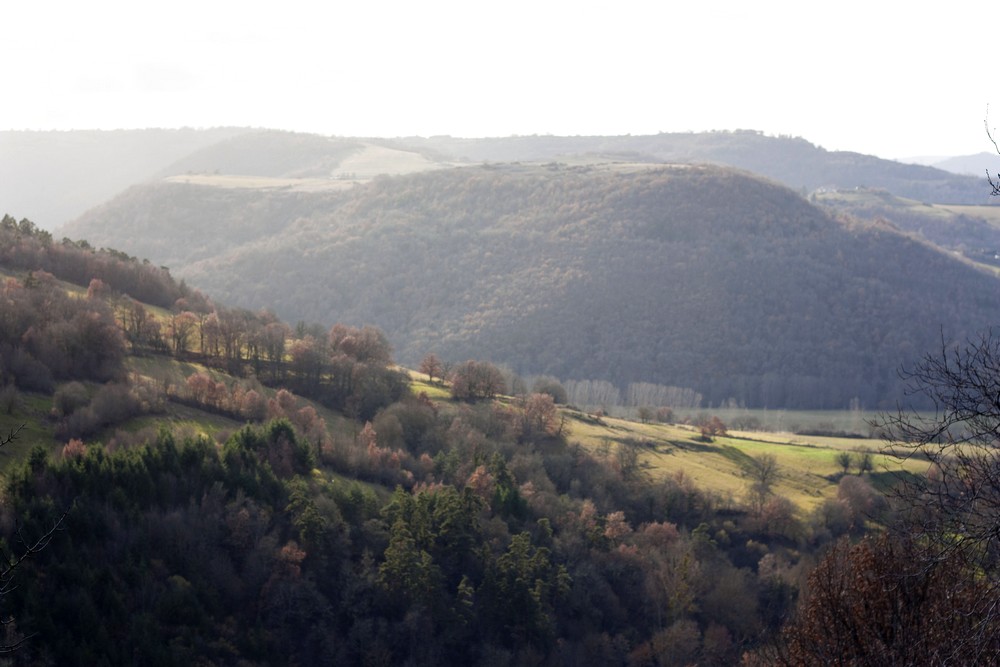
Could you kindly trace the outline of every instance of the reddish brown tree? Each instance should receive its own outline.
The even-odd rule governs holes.
[[[193,335],[197,328],[198,324],[198,318],[195,313],[188,311],[184,311],[174,315],[171,319],[167,329],[167,333],[174,349],[174,353],[179,355],[187,352]]]
[[[451,374],[451,393],[453,397],[459,400],[473,401],[483,399],[491,399],[505,390],[506,384],[503,374],[498,367],[488,362],[479,362],[471,360],[458,366]]]
[[[558,414],[552,395],[540,393],[534,393],[524,399],[519,417],[520,438],[524,441],[551,436],[557,433],[559,426]]]
[[[1000,601],[986,579],[970,576],[958,553],[932,561],[927,560],[925,546],[905,537],[883,535],[852,544],[844,538],[835,544],[811,575],[795,621],[785,628],[780,644],[763,652],[762,658],[769,664],[797,665],[895,665],[994,664],[1000,654],[1000,625],[988,612]]]
[[[443,367],[439,358],[433,353],[428,353],[421,362],[419,369],[420,372],[428,375],[429,382],[433,383],[435,378],[442,379],[443,371]]]

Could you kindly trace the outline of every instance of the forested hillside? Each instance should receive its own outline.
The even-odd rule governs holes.
[[[17,555],[55,526],[47,541],[18,566],[0,601],[8,625],[2,643],[23,664],[290,665],[349,664],[658,664],[696,660],[705,664],[729,665],[776,633],[792,605],[809,552],[839,535],[858,533],[861,507],[876,497],[869,481],[847,474],[844,495],[801,519],[768,479],[743,504],[697,489],[680,471],[653,479],[636,465],[635,446],[615,444],[617,455],[594,453],[573,442],[548,393],[495,400],[457,391],[460,370],[452,376],[451,401],[440,379],[415,393],[393,363],[384,336],[374,328],[287,326],[269,314],[229,309],[172,280],[166,272],[116,251],[94,250],[87,242],[56,241],[29,221],[0,220],[0,314],[0,377],[4,424],[29,422],[29,434],[4,428],[0,441],[6,448],[27,437],[37,442],[25,456],[6,460],[0,528],[4,547]],[[154,304],[135,301],[133,285],[147,285]],[[217,423],[219,432],[191,432],[191,419],[200,424]]]
[[[301,322],[293,328],[268,312],[225,307],[150,263],[82,241],[56,241],[28,219],[0,218],[0,464],[2,471],[0,610],[7,621],[0,646],[14,664],[285,665],[367,664],[460,665],[812,665],[825,655],[904,656],[906,664],[937,664],[926,656],[948,655],[960,665],[997,652],[996,594],[983,575],[990,549],[954,550],[955,527],[937,533],[949,550],[933,563],[897,533],[865,538],[899,517],[878,490],[923,481],[920,459],[902,468],[889,451],[877,457],[893,470],[875,469],[872,450],[793,445],[729,434],[718,416],[678,425],[668,405],[646,406],[641,425],[557,405],[567,391],[551,378],[516,391],[500,369],[483,360],[447,366],[428,354],[418,375],[395,367],[389,342],[378,328]],[[671,235],[725,234],[729,221],[722,207],[695,227],[668,228],[636,213],[632,225],[590,214],[558,222],[563,242],[596,226],[606,244],[615,235],[652,245]],[[794,200],[794,236],[833,238],[839,226],[787,191],[737,176],[705,182],[724,185],[747,201]],[[462,185],[518,225],[508,193],[568,186],[516,170]],[[613,180],[622,175],[579,173],[589,191],[647,201]],[[667,198],[671,179],[700,178],[705,169],[642,173],[644,187]],[[699,488],[686,468],[727,467],[722,487]],[[738,220],[771,243],[782,245],[778,219]],[[480,230],[492,231],[498,253],[508,241],[488,219]],[[809,483],[802,505],[781,494]],[[979,477],[964,475],[962,490],[985,488]],[[382,182],[383,198],[407,193]],[[544,225],[530,241],[546,245]],[[960,511],[961,530],[972,516]]]
[[[809,200],[832,210],[843,212],[862,219],[885,221],[905,232],[927,241],[937,246],[961,255],[972,261],[995,266],[1000,264],[1000,207],[933,205],[898,197],[883,189],[853,188],[846,190],[822,190],[811,194]]]
[[[274,665],[657,665],[983,664],[1000,655],[995,564],[996,459],[989,447],[950,448],[937,421],[884,416],[885,449],[859,438],[769,438],[747,413],[729,425],[702,405],[893,407],[903,395],[897,371],[940,349],[913,377],[940,388],[949,440],[993,444],[996,343],[941,350],[941,342],[986,332],[1000,311],[997,277],[887,223],[847,215],[872,210],[931,239],[947,239],[949,223],[875,190],[861,190],[834,215],[772,179],[705,163],[650,165],[656,146],[610,142],[566,163],[446,166],[474,154],[446,147],[476,143],[445,138],[396,146],[263,132],[203,147],[159,173],[202,175],[134,187],[58,235],[7,215],[0,222],[0,553],[15,569],[0,568],[0,649],[13,664]],[[738,155],[739,144],[800,149],[806,181],[821,151],[803,141],[721,133],[678,136]],[[405,158],[413,175],[354,179],[344,163]],[[613,418],[598,409],[606,397],[628,391],[639,422]],[[964,186],[915,170],[925,192],[950,198]],[[551,145],[546,161],[565,140],[533,137],[493,142],[494,147]],[[269,182],[226,187],[223,170]],[[974,220],[962,228],[990,243],[989,224]],[[337,187],[302,188],[279,179],[334,181]],[[590,396],[591,411],[562,404],[570,396]]]
[[[237,128],[185,129],[173,130],[30,132],[0,131],[0,197],[9,210],[17,211],[50,230],[71,220],[127,188],[151,179],[190,173],[324,178],[346,174],[372,175],[413,170],[403,163],[417,153],[427,165],[454,162],[564,161],[622,159],[643,162],[707,162],[733,166],[766,176],[806,193],[818,188],[878,187],[921,202],[983,204],[989,199],[982,187],[982,168],[973,176],[963,176],[928,167],[908,165],[849,152],[827,151],[800,138],[770,137],[751,131],[661,134],[648,136],[576,137],[535,136],[481,139],[448,137],[384,139],[333,138],[285,132]],[[366,144],[399,151],[389,159],[343,169],[343,161]]]
[[[74,226],[116,237],[127,250],[169,264],[190,282],[245,308],[273,304],[283,318],[378,325],[386,332],[404,363],[415,364],[429,349],[453,361],[485,356],[525,374],[548,373],[566,380],[608,380],[622,388],[635,381],[690,388],[714,405],[729,400],[752,406],[845,408],[854,397],[867,407],[889,406],[902,396],[896,371],[945,337],[960,337],[994,322],[1000,305],[995,279],[885,225],[835,219],[787,189],[745,174],[715,167],[560,166],[507,166],[456,169],[403,177],[385,177],[343,193],[305,194],[161,184],[131,191]]]

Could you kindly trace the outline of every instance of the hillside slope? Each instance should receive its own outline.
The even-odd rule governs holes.
[[[896,371],[939,343],[941,334],[959,337],[990,325],[1000,311],[995,279],[888,227],[836,221],[789,190],[739,172],[713,167],[539,167],[517,165],[460,169],[382,179],[319,199],[244,192],[241,212],[273,207],[273,232],[211,257],[172,266],[177,274],[229,302],[254,309],[271,304],[284,319],[378,325],[387,332],[402,363],[414,364],[429,350],[449,359],[489,358],[522,373],[549,373],[565,379],[603,379],[620,385],[642,382],[692,388],[714,404],[727,400],[767,407],[844,407],[856,396],[867,407],[890,405],[902,395]],[[145,189],[139,203],[152,214],[127,238],[143,242],[122,247],[129,252],[144,252],[160,242],[195,260],[191,248],[240,237],[240,214],[226,208],[231,190],[167,184]],[[86,224],[113,231],[139,219],[134,211],[112,204]],[[182,210],[170,203],[175,196],[188,202]],[[149,253],[157,263],[169,255]]]
[[[240,128],[186,129],[173,130],[157,129],[120,131],[0,132],[0,199],[9,211],[28,218],[50,230],[76,217],[128,187],[151,178],[190,173],[204,173],[369,178],[378,173],[404,173],[450,163],[570,160],[598,156],[649,162],[706,162],[733,166],[761,174],[801,191],[822,187],[876,187],[926,203],[987,204],[981,169],[972,177],[923,166],[908,165],[849,152],[827,151],[800,138],[769,137],[753,131],[660,134],[647,136],[460,138],[445,137],[386,139],[332,138],[286,132]],[[373,148],[379,153],[377,161],[369,160]]]

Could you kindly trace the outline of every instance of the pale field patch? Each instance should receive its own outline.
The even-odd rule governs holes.
[[[340,165],[332,172],[332,176],[357,180],[368,180],[382,174],[405,174],[422,172],[457,166],[457,163],[435,162],[416,152],[396,149],[376,144],[365,143],[361,150],[356,151],[341,161]]]
[[[353,186],[354,182],[350,180],[341,180],[330,178],[285,178],[221,174],[184,174],[165,178],[165,182],[197,185],[229,189],[283,189],[292,191],[309,192],[346,190]]]
[[[956,215],[964,215],[982,219],[995,226],[1000,226],[1000,206],[978,205],[960,205],[934,204],[933,208],[942,209]]]
[[[614,460],[618,447],[637,446],[641,467],[652,481],[680,474],[694,481],[699,488],[739,501],[744,498],[752,481],[751,470],[753,459],[764,454],[774,456],[779,469],[774,491],[792,501],[803,516],[827,499],[836,497],[838,477],[841,469],[836,460],[837,453],[862,451],[872,454],[874,473],[905,471],[921,474],[927,465],[919,461],[901,462],[881,454],[882,440],[795,435],[790,433],[750,432],[731,432],[726,436],[715,437],[712,442],[699,442],[699,432],[692,427],[673,424],[643,423],[603,416],[599,422],[582,413],[568,413],[575,417],[568,421],[568,439],[579,443],[592,453]]]

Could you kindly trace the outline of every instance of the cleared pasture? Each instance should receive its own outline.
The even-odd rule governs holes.
[[[797,435],[785,432],[732,432],[705,442],[700,439],[700,433],[692,427],[672,424],[646,424],[610,417],[596,418],[581,412],[569,412],[568,433],[571,442],[577,442],[599,456],[615,457],[619,448],[635,447],[642,470],[653,480],[681,474],[692,480],[701,488],[738,500],[745,494],[752,480],[751,473],[754,459],[762,455],[773,455],[778,465],[778,479],[774,488],[776,493],[787,497],[805,514],[826,499],[835,497],[842,469],[836,460],[837,455],[846,451],[856,458],[861,451],[871,454],[874,474],[902,472],[923,474],[925,466],[918,461],[901,462],[881,454],[882,441],[874,439]],[[856,462],[852,461],[851,472],[856,473]],[[798,413],[788,411],[785,416],[792,417]]]

